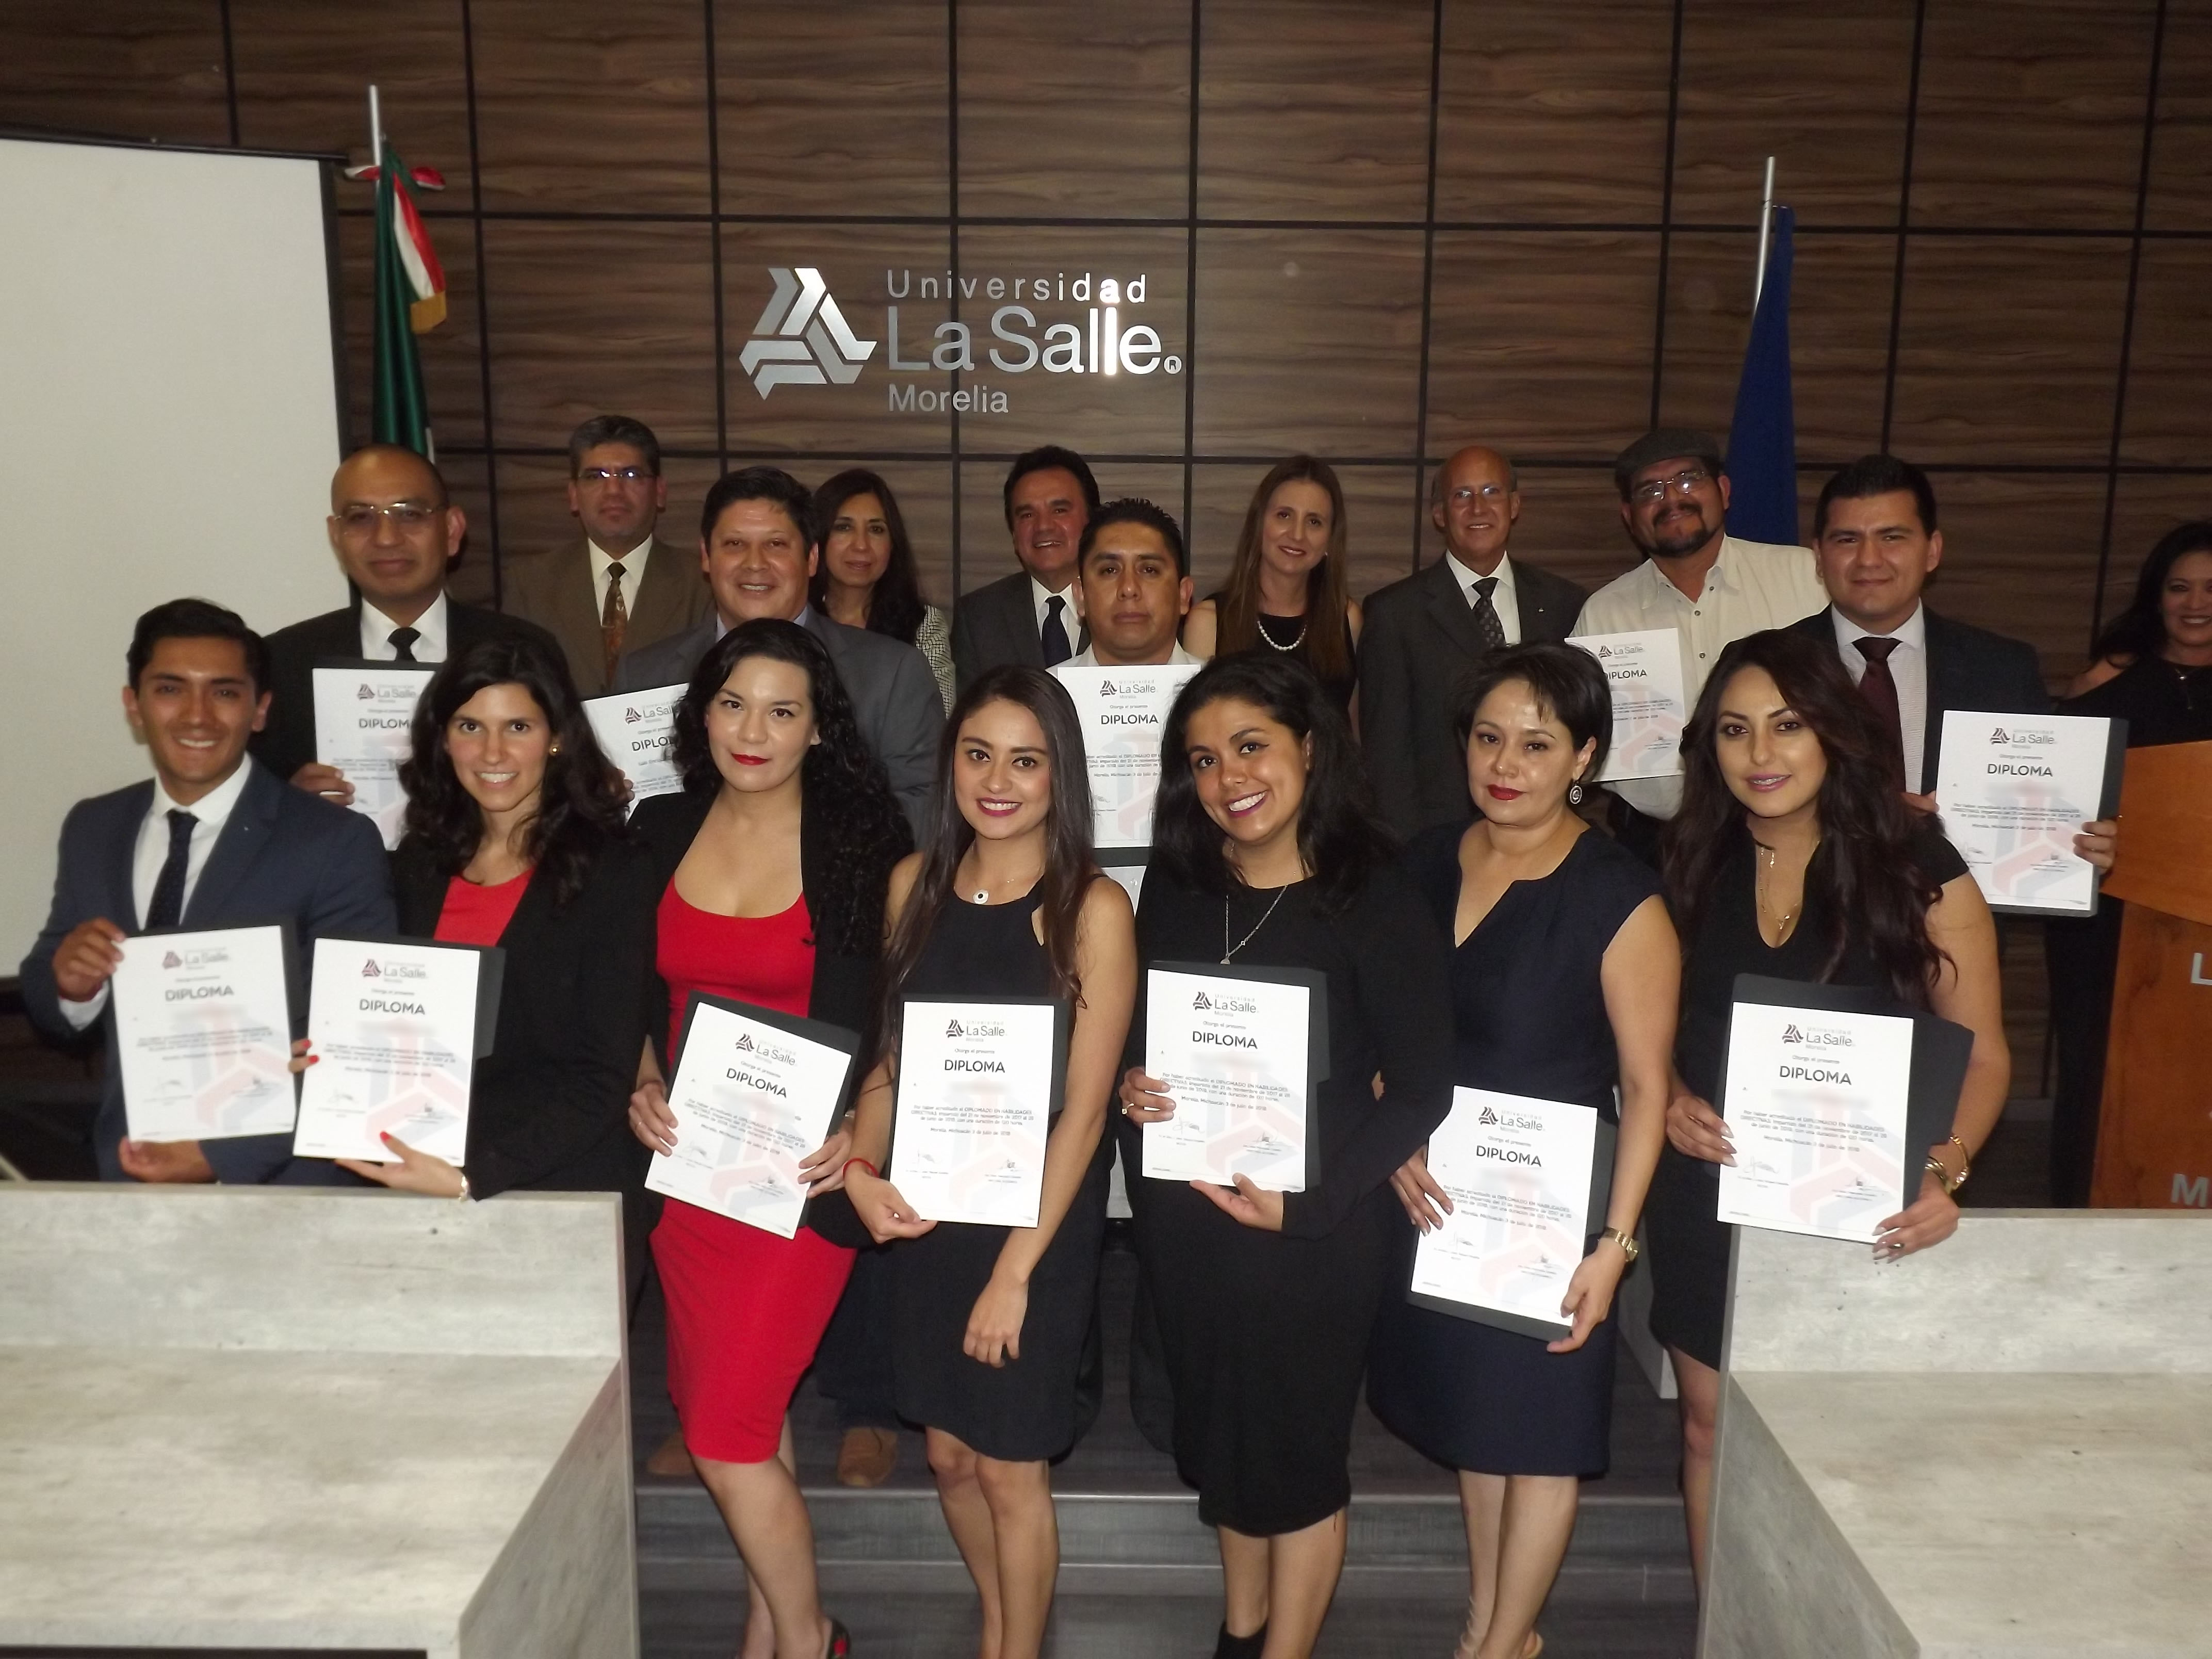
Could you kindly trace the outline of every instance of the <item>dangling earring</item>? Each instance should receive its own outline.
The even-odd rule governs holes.
[[[1578,780],[1571,784],[1567,795],[1568,803],[1571,806],[1579,806],[1583,800],[1584,793],[1582,784]]]

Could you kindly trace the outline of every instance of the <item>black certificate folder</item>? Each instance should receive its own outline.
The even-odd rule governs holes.
[[[1975,1039],[1970,1029],[1902,1003],[1884,991],[1741,974],[1735,981],[1734,998],[1736,1002],[1822,1012],[1910,1018],[1913,1024],[1906,1115],[1906,1152],[1899,1209],[1908,1207],[1920,1194],[1927,1152],[1945,1143],[1950,1135]],[[1724,1116],[1725,1101],[1715,1104]],[[1705,1166],[1717,1176],[1718,1165]],[[1729,1075],[1725,1058],[1722,1077]]]
[[[1213,963],[1162,961],[1145,964],[1149,970],[1268,985],[1301,987],[1309,992],[1308,1092],[1309,1130],[1318,1085],[1328,1079],[1330,1065],[1327,975],[1320,969],[1263,968]],[[1149,980],[1139,988],[1140,999],[1149,994]],[[1310,1136],[1308,1149],[1309,1160],[1313,1150]],[[1313,1172],[1309,1162],[1309,1185]]]

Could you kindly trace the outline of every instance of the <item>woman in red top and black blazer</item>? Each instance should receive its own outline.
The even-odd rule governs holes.
[[[414,719],[412,754],[401,770],[410,795],[404,836],[392,860],[399,927],[404,934],[501,948],[506,955],[492,1051],[474,1071],[465,1170],[392,1140],[398,1164],[347,1163],[347,1168],[390,1186],[437,1195],[487,1199],[510,1188],[623,1193],[627,1264],[635,1286],[646,1261],[641,1151],[627,1128],[627,1103],[647,1024],[645,983],[652,945],[653,867],[644,848],[625,830],[623,778],[598,749],[564,661],[530,639],[483,641],[447,660],[427,687]]]

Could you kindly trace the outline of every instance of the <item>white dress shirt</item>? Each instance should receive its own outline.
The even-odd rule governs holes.
[[[651,537],[628,553],[618,556],[623,566],[622,596],[624,617],[635,617],[643,569],[653,545]],[[611,566],[618,557],[607,553],[587,538],[587,546],[593,584],[593,614],[604,617]]]
[[[1522,636],[1517,604],[1517,588],[1510,555],[1501,556],[1495,569],[1491,574],[1498,581],[1491,594],[1492,603],[1503,627],[1504,644],[1510,646],[1520,644]],[[1486,579],[1466,566],[1448,550],[1445,556],[1447,565],[1457,581],[1472,611],[1480,598],[1477,583]]]
[[[1036,631],[1041,644],[1050,600],[1058,599],[1064,601],[1060,619],[1072,647],[1080,636],[1081,625],[1076,616],[1073,592],[1073,585],[1056,592],[1047,587],[1032,574],[1030,578]]]
[[[1809,548],[1726,538],[1698,599],[1691,599],[1662,574],[1662,562],[1650,558],[1589,596],[1571,635],[1575,637],[1670,628],[1680,635],[1686,696],[1693,707],[1713,665],[1727,645],[1750,634],[1787,625],[1821,611],[1829,602]],[[1683,780],[1679,776],[1621,781],[1606,785],[1641,812],[1670,820],[1680,808]]]
[[[411,624],[418,635],[410,647],[415,661],[424,664],[441,664],[448,653],[449,636],[447,597],[442,590],[425,611]],[[369,660],[387,661],[397,660],[399,655],[390,637],[401,624],[394,622],[364,599],[360,612],[362,656]]]
[[[1201,665],[1205,659],[1190,653],[1177,642],[1171,645],[1170,652],[1164,665]],[[1104,665],[1097,662],[1095,639],[1093,644],[1069,659],[1065,665],[1075,667],[1094,667]]]
[[[1897,641],[1897,648],[1889,654],[1888,667],[1897,690],[1905,773],[1910,788],[1917,793],[1923,777],[1928,718],[1928,664],[1923,606],[1917,603],[1911,615],[1887,636]],[[1854,642],[1862,638],[1878,637],[1849,620],[1840,611],[1831,611],[1840,658],[1855,685],[1863,678],[1869,662]]]
[[[157,778],[155,782],[151,804],[135,842],[132,866],[132,890],[135,920],[143,927],[169,851],[171,830],[167,815],[172,809],[190,811],[196,820],[188,845],[186,872],[180,915],[188,905],[214,846],[246,787],[252,763],[243,758],[229,777],[191,805],[183,806],[168,795]],[[82,1030],[92,1024],[106,1004],[110,990],[104,982],[91,999],[79,1003],[59,998],[59,1008],[73,1027]]]

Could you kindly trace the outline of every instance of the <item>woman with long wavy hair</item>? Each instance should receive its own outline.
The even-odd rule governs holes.
[[[910,843],[905,819],[823,645],[794,623],[763,618],[732,628],[700,662],[676,715],[674,744],[685,788],[640,802],[633,825],[651,852],[656,909],[653,1041],[632,1054],[631,1129],[647,1148],[672,1151],[678,1128],[665,1085],[691,994],[704,993],[866,1033],[870,1026],[887,878]],[[651,1243],[668,1306],[669,1383],[685,1443],[743,1558],[751,1599],[741,1659],[842,1659],[850,1640],[820,1609],[809,1514],[796,1479],[787,1407],[846,1285],[862,1235],[839,1188],[850,1134],[843,1121],[800,1164],[811,1191],[797,1236],[788,1240],[677,1200],[667,1200]]]
[[[509,1189],[621,1191],[635,1287],[641,1274],[645,1217],[639,1160],[623,1124],[624,1106],[646,1019],[642,988],[651,939],[649,863],[625,827],[623,780],[596,745],[564,659],[531,639],[481,641],[442,663],[418,703],[401,775],[409,794],[404,835],[392,861],[399,927],[404,934],[503,949],[506,957],[492,1050],[474,1069],[465,1164],[460,1168],[386,1137],[395,1163],[344,1162],[347,1168],[389,1187],[442,1197],[486,1199]]]
[[[1065,688],[1042,669],[1009,665],[981,674],[957,701],[939,751],[935,820],[921,849],[900,863],[890,883],[881,1021],[882,1055],[863,1087],[847,1179],[851,1201],[873,1237],[895,1243],[896,1400],[901,1416],[924,1425],[941,1507],[981,1600],[981,1653],[992,1659],[1035,1659],[1043,1640],[1059,1558],[1048,1467],[1076,1438],[1076,1382],[1095,1294],[1110,1154],[1102,1131],[1137,987],[1133,921],[1127,896],[1093,860],[1090,794],[1079,717]],[[922,1221],[883,1170],[890,1146],[902,1005],[921,995],[977,1000],[1050,996],[1073,1008],[1062,1105],[1048,1132],[1036,1226],[1016,1227]]]
[[[1893,1261],[1948,1239],[1959,1223],[1954,1192],[2002,1110],[2011,1066],[2002,1025],[1995,927],[1978,887],[1934,819],[1908,808],[1889,776],[1886,733],[1828,645],[1790,630],[1769,630],[1731,643],[1715,666],[1684,734],[1685,801],[1666,838],[1665,878],[1686,947],[1683,999],[1663,1148],[1645,1214],[1653,1284],[1652,1331],[1669,1348],[1680,1384],[1685,1445],[1683,1481],[1694,1566],[1703,1574],[1730,1240],[1708,1166],[1733,1161],[1728,1128],[1711,1103],[1720,1098],[1735,981],[1739,973],[1874,989],[1971,1029],[1974,1048],[1948,1140],[1930,1149],[1916,1200],[1883,1222],[1875,1255]]]
[[[1349,1443],[1370,1342],[1406,1227],[1390,1180],[1448,1114],[1452,1090],[1452,1018],[1447,941],[1370,812],[1359,757],[1344,714],[1304,665],[1261,652],[1217,659],[1187,684],[1165,721],[1154,844],[1138,919],[1140,960],[1318,970],[1325,976],[1328,1069],[1309,1112],[1305,1189],[1292,1194],[1260,1189],[1241,1174],[1233,1187],[1141,1178],[1130,1183],[1137,1255],[1155,1308],[1173,1395],[1173,1449],[1181,1476],[1198,1490],[1200,1520],[1218,1531],[1225,1607],[1216,1655],[1232,1659],[1302,1659],[1318,1637],[1342,1567],[1350,1492]],[[1164,1083],[1146,1073],[1142,1012],[1131,1029],[1119,1099],[1131,1123],[1162,1122],[1176,1110]]]
[[[1221,589],[1193,606],[1183,632],[1186,647],[1201,659],[1251,651],[1293,658],[1311,669],[1341,710],[1350,708],[1357,684],[1357,643],[1362,624],[1361,607],[1347,595],[1347,520],[1344,493],[1333,467],[1314,457],[1296,454],[1277,464],[1261,478],[1248,507],[1228,579]]]
[[[897,499],[887,482],[870,469],[851,468],[836,474],[815,490],[815,516],[823,538],[818,566],[810,583],[809,604],[832,620],[915,645],[931,667],[948,711],[955,696],[950,621],[945,611],[926,601],[921,586],[916,558]]]

